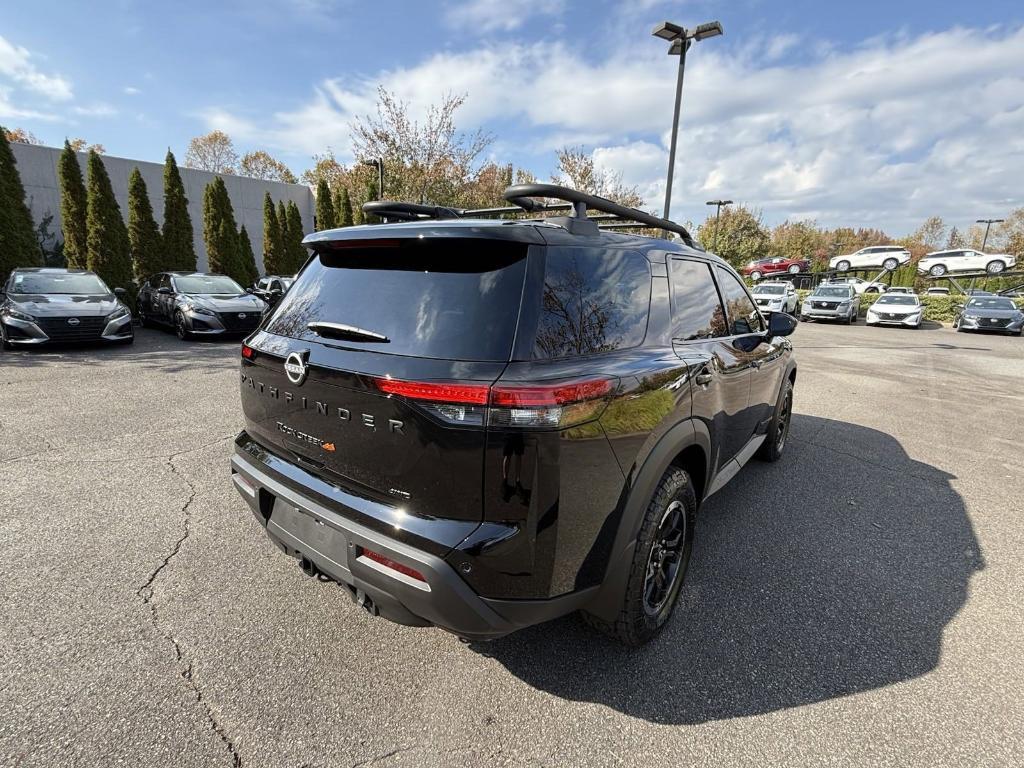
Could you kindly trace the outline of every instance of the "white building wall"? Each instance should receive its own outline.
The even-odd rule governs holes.
[[[278,200],[295,201],[301,215],[304,232],[313,232],[315,202],[310,188],[304,185],[267,181],[232,175],[223,175],[224,181],[233,207],[237,226],[245,225],[252,243],[258,270],[263,274],[263,202],[265,193],[269,192],[276,207]],[[48,214],[54,215],[51,229],[61,240],[60,196],[57,169],[61,150],[53,147],[10,143],[26,194],[26,199],[36,225]],[[127,222],[128,202],[128,179],[133,168],[138,167],[144,179],[157,223],[162,227],[163,215],[163,164],[101,155],[122,214]],[[202,235],[202,210],[204,188],[216,177],[213,173],[179,166],[193,227],[193,234],[198,269],[205,270],[208,265],[206,250]],[[83,179],[87,179],[87,153],[78,153]]]

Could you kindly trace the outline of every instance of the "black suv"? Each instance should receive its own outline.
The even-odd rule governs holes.
[[[253,295],[228,276],[198,272],[176,271],[154,274],[141,286],[137,299],[137,313],[144,327],[155,324],[171,327],[181,339],[222,336],[233,334],[249,334],[259,326],[267,306],[264,300]]]
[[[788,339],[796,319],[778,312],[764,320],[733,268],[697,247],[681,225],[562,187],[533,184],[508,188],[505,197],[528,211],[571,208],[574,215],[525,221],[481,219],[510,209],[475,212],[406,204],[370,203],[365,209],[390,223],[315,233],[304,240],[314,254],[268,320],[242,347],[240,395],[246,419],[231,464],[234,482],[275,545],[300,560],[304,572],[341,582],[369,611],[405,625],[435,625],[467,638],[492,638],[581,609],[592,624],[630,645],[652,638],[671,615],[689,562],[697,508],[754,457],[776,461],[786,446],[796,368]],[[625,220],[679,234],[674,242],[621,231]],[[586,218],[587,207],[604,212],[600,225]],[[570,204],[540,204],[535,197],[562,198]]]

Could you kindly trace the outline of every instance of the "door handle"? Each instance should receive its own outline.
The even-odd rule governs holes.
[[[755,369],[759,369],[762,365],[762,361],[758,360],[755,360],[751,362],[751,366]]]
[[[713,379],[712,374],[707,372],[702,372],[697,374],[695,378],[695,382],[699,385],[707,385],[711,383]]]

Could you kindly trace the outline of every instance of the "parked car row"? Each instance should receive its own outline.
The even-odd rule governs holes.
[[[132,313],[124,300],[125,290],[119,287],[112,290],[94,273],[87,270],[56,268],[23,268],[13,270],[0,293],[0,339],[5,349],[56,342],[103,342],[129,344],[134,340]],[[135,312],[143,326],[160,326],[173,329],[182,340],[202,336],[248,335],[259,326],[267,309],[277,303],[291,285],[292,277],[269,276],[260,280],[254,288],[246,289],[228,276],[192,271],[170,271],[155,274],[141,284],[136,301]]]

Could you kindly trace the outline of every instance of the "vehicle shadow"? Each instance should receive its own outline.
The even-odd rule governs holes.
[[[898,441],[884,432],[838,421],[796,414],[787,455],[775,465],[754,462],[701,509],[691,570],[674,616],[660,636],[643,648],[630,650],[603,638],[574,617],[527,629],[497,641],[472,645],[533,687],[570,700],[599,703],[635,717],[659,723],[689,724],[768,713],[874,689],[922,676],[938,665],[944,628],[965,603],[970,576],[984,565],[962,498],[950,486],[951,475],[908,457]]]
[[[102,342],[91,344],[49,344],[41,346],[26,346],[0,352],[0,368],[24,368],[71,361],[79,367],[99,366],[122,362],[171,373],[187,370],[195,371],[197,363],[206,367],[202,370],[213,372],[222,365],[237,366],[242,339],[238,337],[182,341],[173,334],[159,329],[145,329],[136,327],[134,344],[124,346],[107,344]]]

